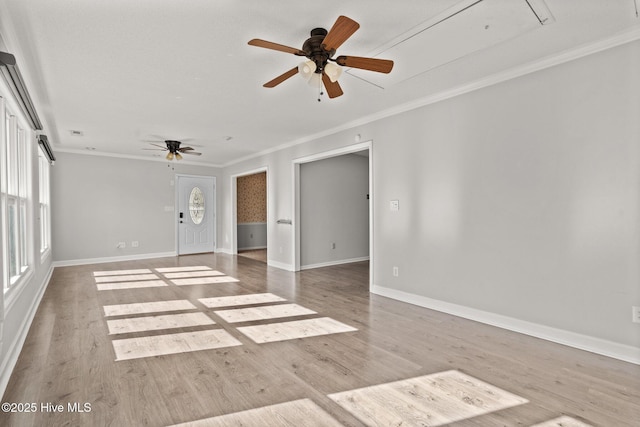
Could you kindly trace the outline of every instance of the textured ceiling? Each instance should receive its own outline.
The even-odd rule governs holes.
[[[54,151],[85,152],[89,146],[94,154],[163,159],[143,141],[160,137],[168,139],[187,139],[204,154],[200,157],[191,156],[184,160],[212,165],[225,165],[278,146],[299,142],[424,99],[535,61],[640,27],[635,0],[463,0],[361,1],[329,0],[323,2],[238,0],[109,0],[0,0],[0,31],[6,50],[15,55]],[[329,28],[340,14],[358,21],[362,27],[338,49],[338,55],[375,56],[395,60],[396,68],[389,76],[351,70],[339,79],[345,95],[317,102],[318,93],[297,76],[270,90],[261,85],[299,63],[301,57],[247,45],[248,39],[259,38],[299,48],[315,26]],[[538,22],[529,5],[549,18],[544,26]],[[82,131],[82,136],[73,136],[71,130]]]

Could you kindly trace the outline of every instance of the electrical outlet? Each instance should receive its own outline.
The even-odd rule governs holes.
[[[397,266],[393,266],[392,273],[393,271],[393,276],[395,277],[399,277],[399,268]]]
[[[139,242],[137,241],[132,241],[131,243],[131,247],[139,247]]]
[[[632,321],[635,323],[640,323],[640,306],[632,306]]]
[[[119,242],[116,247],[116,248],[121,249],[126,248],[126,242]]]

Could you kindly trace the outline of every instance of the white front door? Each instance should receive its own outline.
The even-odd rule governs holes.
[[[178,255],[211,252],[215,251],[215,177],[193,176],[185,176],[177,175],[178,237]]]

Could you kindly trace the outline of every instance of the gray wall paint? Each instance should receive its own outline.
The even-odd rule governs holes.
[[[292,217],[292,160],[353,144],[355,134],[373,142],[373,159],[374,277],[375,285],[626,345],[640,348],[640,330],[630,319],[631,305],[640,305],[639,274],[640,236],[638,225],[640,182],[640,109],[639,105],[640,41],[628,44],[430,105],[227,167],[224,176],[268,165],[270,174],[271,219]],[[270,224],[270,246],[281,251],[269,251],[282,266],[293,266],[292,227]],[[400,210],[395,213],[389,211],[389,200],[400,200]],[[392,277],[392,266],[399,266],[399,277]],[[222,233],[231,222],[225,214]],[[231,200],[227,191],[222,200]]]
[[[237,246],[238,250],[249,249],[261,249],[267,247],[267,223],[239,223],[237,226]]]
[[[529,75],[376,123],[370,128],[376,142],[374,159],[376,202],[375,212],[376,260],[374,271],[377,285],[626,344],[640,346],[640,329],[630,321],[631,304],[640,302],[638,266],[638,222],[640,115],[638,74],[640,63],[638,42]],[[392,214],[386,205],[390,199],[400,199],[400,211]],[[400,277],[392,278],[392,265],[400,266]]]
[[[369,158],[353,154],[349,154],[306,163],[300,165],[300,234],[301,244],[300,259],[301,267],[334,263],[345,260],[369,257],[369,201],[366,196],[369,192]],[[331,247],[335,242],[335,250]]]
[[[172,253],[176,251],[175,211],[166,211],[165,207],[175,207],[175,174],[185,174],[215,176],[219,170],[213,168],[201,167],[172,162],[173,169],[163,162],[148,161],[66,153],[56,153],[57,161],[52,173],[52,198],[55,202],[52,210],[53,252],[55,261],[83,260],[160,253]],[[117,242],[126,242],[126,249],[117,249]],[[131,241],[138,241],[140,245],[136,248],[131,247]]]

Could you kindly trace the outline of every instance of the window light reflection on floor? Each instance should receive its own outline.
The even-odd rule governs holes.
[[[141,281],[114,282],[110,283],[101,283],[97,284],[97,288],[99,291],[112,290],[133,289],[142,288],[159,287],[168,286],[167,283],[161,280],[145,280]]]
[[[182,328],[215,324],[215,322],[205,314],[200,312],[186,313],[151,316],[107,320],[107,325],[110,335],[122,334],[158,330],[165,330],[175,328]]]
[[[196,309],[196,306],[187,300],[170,300],[166,301],[160,301],[107,305],[103,306],[106,317],[141,314],[156,313],[175,311],[189,310]]]

